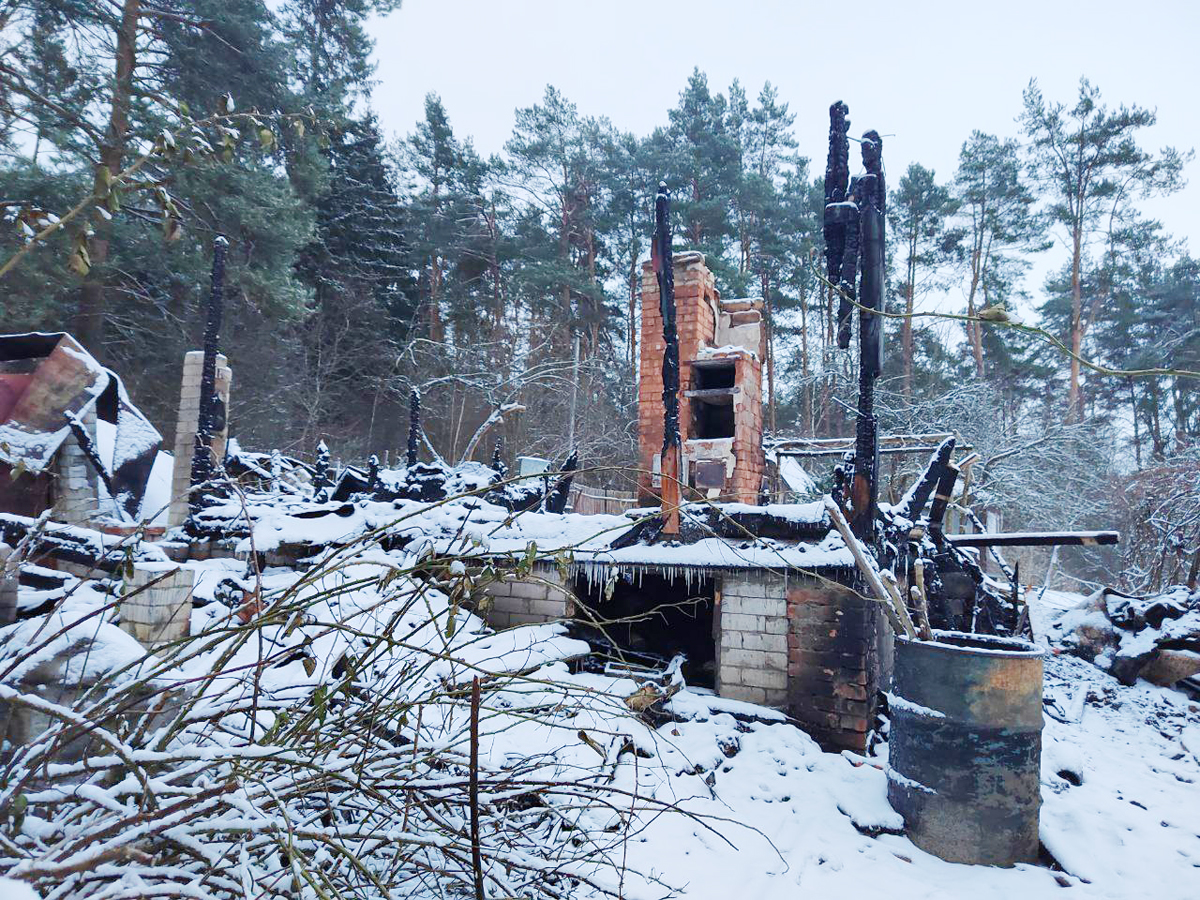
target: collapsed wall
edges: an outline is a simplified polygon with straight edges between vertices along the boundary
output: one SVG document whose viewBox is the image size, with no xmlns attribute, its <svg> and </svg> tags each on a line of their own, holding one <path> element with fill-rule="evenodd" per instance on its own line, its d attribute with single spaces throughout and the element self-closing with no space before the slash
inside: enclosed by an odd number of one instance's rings
<svg viewBox="0 0 1200 900">
<path fill-rule="evenodd" d="M 769 706 L 789 713 L 826 749 L 865 751 L 878 709 L 878 692 L 887 685 L 890 669 L 890 632 L 879 605 L 844 586 L 849 571 L 807 572 L 761 569 L 693 570 L 691 579 L 709 578 L 715 583 L 712 599 L 692 597 L 711 603 L 711 637 L 715 671 L 712 685 L 719 696 Z M 482 610 L 492 627 L 568 620 L 582 624 L 630 615 L 627 604 L 615 610 L 605 601 L 605 578 L 592 576 L 590 591 L 577 582 L 573 590 L 553 566 L 538 566 L 528 577 L 505 576 L 485 589 L 489 599 Z M 654 616 L 654 608 L 678 602 L 657 588 L 643 596 L 643 613 Z M 636 593 L 637 575 L 624 566 L 610 575 L 624 580 Z M 685 576 L 679 575 L 680 596 L 701 593 L 684 585 Z M 647 566 L 643 571 L 661 579 L 665 567 Z M 673 652 L 664 644 L 659 653 Z"/>
</svg>

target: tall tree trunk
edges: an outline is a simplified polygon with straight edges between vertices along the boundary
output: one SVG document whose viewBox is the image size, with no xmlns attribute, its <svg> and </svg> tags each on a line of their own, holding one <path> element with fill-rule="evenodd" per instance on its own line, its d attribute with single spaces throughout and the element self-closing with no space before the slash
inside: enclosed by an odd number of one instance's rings
<svg viewBox="0 0 1200 900">
<path fill-rule="evenodd" d="M 776 411 L 774 381 L 774 365 L 772 315 L 772 308 L 770 298 L 770 276 L 764 267 L 761 277 L 764 308 L 765 337 L 766 351 L 766 363 L 768 382 L 769 429 L 773 434 L 776 430 Z"/>
<path fill-rule="evenodd" d="M 982 276 L 982 251 L 978 246 L 972 250 L 972 270 L 968 297 L 967 316 L 973 318 L 976 314 L 975 298 Z M 982 331 L 981 324 L 976 321 L 967 321 L 966 328 L 975 363 L 977 377 L 983 378 L 984 370 L 982 348 Z"/>
<path fill-rule="evenodd" d="M 630 374 L 629 383 L 631 387 L 633 400 L 636 405 L 639 396 L 638 377 L 638 327 L 639 321 L 637 303 L 639 295 L 638 287 L 639 281 L 637 276 L 638 262 L 637 255 L 631 242 L 630 253 L 630 267 L 628 279 L 629 294 L 628 299 L 628 362 Z"/>
<path fill-rule="evenodd" d="M 809 379 L 810 373 L 807 316 L 807 303 L 806 292 L 802 283 L 799 290 L 799 302 L 801 318 L 801 354 L 803 387 L 802 392 L 802 422 L 806 428 L 810 425 L 812 410 L 812 385 Z"/>
<path fill-rule="evenodd" d="M 109 180 L 120 172 L 128 141 L 129 110 L 136 64 L 136 38 L 142 0 L 124 0 L 121 22 L 116 35 L 115 74 L 111 102 L 109 122 L 94 176 L 94 189 L 98 197 L 107 193 Z M 95 233 L 88 245 L 91 266 L 81 285 L 75 330 L 78 338 L 94 354 L 101 355 L 106 313 L 104 267 L 108 258 L 112 229 L 111 222 L 103 217 L 94 225 Z"/>
<path fill-rule="evenodd" d="M 490 242 L 489 266 L 491 271 L 493 294 L 493 323 L 494 337 L 498 338 L 500 329 L 505 319 L 505 306 L 501 283 L 501 273 L 498 258 L 498 230 L 495 200 L 493 196 L 487 215 L 487 219 Z"/>
<path fill-rule="evenodd" d="M 1141 471 L 1142 465 L 1142 459 L 1141 440 L 1138 413 L 1134 383 L 1132 378 L 1127 378 L 1127 385 L 1129 389 L 1129 393 L 1133 424 L 1134 437 L 1135 457 L 1137 469 Z"/>
<path fill-rule="evenodd" d="M 1082 262 L 1082 222 L 1077 221 L 1073 229 L 1073 244 L 1071 282 L 1072 309 L 1070 333 L 1070 345 L 1073 356 L 1070 361 L 1070 374 L 1067 417 L 1067 422 L 1075 422 L 1082 418 L 1083 407 L 1080 386 L 1080 368 L 1079 357 L 1081 353 L 1083 336 L 1081 268 Z"/>
<path fill-rule="evenodd" d="M 1165 448 L 1162 436 L 1160 416 L 1160 398 L 1159 387 L 1157 378 L 1152 376 L 1149 381 L 1151 402 L 1150 418 L 1152 447 L 1152 458 L 1159 461 L 1165 459 Z"/>
<path fill-rule="evenodd" d="M 440 302 L 442 278 L 441 256 L 435 251 L 431 258 L 429 316 L 429 328 L 430 340 L 436 343 L 444 341 L 444 329 L 440 312 Z"/>
<path fill-rule="evenodd" d="M 913 390 L 913 373 L 914 341 L 912 319 L 915 305 L 914 301 L 915 289 L 915 246 L 911 246 L 911 250 L 908 262 L 907 280 L 905 296 L 906 306 L 906 315 L 902 322 L 903 391 L 906 398 L 911 399 Z"/>
</svg>

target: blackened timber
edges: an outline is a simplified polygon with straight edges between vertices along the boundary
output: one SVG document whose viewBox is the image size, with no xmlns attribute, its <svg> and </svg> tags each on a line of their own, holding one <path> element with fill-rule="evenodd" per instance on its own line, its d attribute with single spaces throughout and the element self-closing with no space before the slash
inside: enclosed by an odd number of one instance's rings
<svg viewBox="0 0 1200 900">
<path fill-rule="evenodd" d="M 929 529 L 937 535 L 942 535 L 944 517 L 948 505 L 951 499 L 952 492 L 959 475 L 959 469 L 948 461 L 941 469 L 929 513 Z"/>
<path fill-rule="evenodd" d="M 882 369 L 882 321 L 885 263 L 884 185 L 881 160 L 882 142 L 877 132 L 868 131 L 862 142 L 862 155 L 867 174 L 855 180 L 851 191 L 860 211 L 860 234 L 847 234 L 847 256 L 855 237 L 859 238 L 862 275 L 860 297 L 859 357 L 859 395 L 856 422 L 854 476 L 851 486 L 853 508 L 852 529 L 857 537 L 868 540 L 873 536 L 877 504 L 879 455 L 877 420 L 874 413 L 874 384 Z M 843 283 L 854 275 L 843 267 Z"/>
<path fill-rule="evenodd" d="M 839 348 L 848 349 L 851 341 L 852 317 L 857 297 L 858 266 L 860 253 L 861 221 L 857 200 L 859 178 L 851 179 L 849 199 L 841 205 L 840 214 L 846 218 L 844 245 L 839 281 L 837 285 L 839 303 L 838 310 L 838 332 L 837 339 Z M 839 210 L 835 207 L 834 213 L 839 215 Z"/>
<path fill-rule="evenodd" d="M 652 246 L 652 262 L 658 283 L 665 349 L 662 366 L 664 429 L 660 469 L 662 493 L 662 508 L 665 518 L 664 533 L 677 534 L 679 525 L 679 485 L 680 465 L 679 400 L 680 378 L 679 349 L 674 292 L 674 267 L 672 241 L 670 227 L 670 193 L 664 181 L 659 187 L 655 203 L 655 234 Z"/>
<path fill-rule="evenodd" d="M 117 572 L 129 562 L 131 553 L 136 560 L 142 553 L 135 544 L 102 546 L 103 534 L 85 529 L 39 522 L 35 518 L 0 512 L 0 541 L 15 546 L 29 535 L 28 558 L 35 561 L 43 557 L 109 573 Z"/>
<path fill-rule="evenodd" d="M 848 149 L 848 107 L 840 100 L 830 106 L 829 146 L 825 179 L 825 207 L 823 229 L 828 284 L 835 290 L 842 282 L 842 268 L 845 251 L 847 225 L 855 220 L 857 212 L 846 202 L 849 176 Z M 839 346 L 844 349 L 849 346 L 849 318 L 851 305 L 839 296 L 838 324 Z M 843 325 L 845 340 L 843 344 Z"/>
<path fill-rule="evenodd" d="M 854 438 L 796 438 L 766 441 L 764 445 L 767 450 L 783 455 L 806 456 L 839 455 L 854 449 Z M 917 434 L 898 434 L 879 436 L 878 441 L 881 452 L 918 452 L 933 453 L 947 438 L 956 437 L 952 432 Z M 957 450 L 968 451 L 973 449 L 971 444 L 956 443 Z"/>
<path fill-rule="evenodd" d="M 860 318 L 861 361 L 871 378 L 876 378 L 882 370 L 883 361 L 882 318 L 876 313 L 882 310 L 883 286 L 885 275 L 884 245 L 885 241 L 884 219 L 877 196 L 881 184 L 875 176 L 864 176 L 860 181 L 862 196 L 860 219 L 861 223 L 860 250 L 861 261 Z"/>
<path fill-rule="evenodd" d="M 945 466 L 949 463 L 956 444 L 955 438 L 949 436 L 935 451 L 923 473 L 906 493 L 895 510 L 896 514 L 911 520 L 915 519 L 923 510 L 940 478 Z"/>
<path fill-rule="evenodd" d="M 1031 547 L 1044 546 L 1081 546 L 1114 545 L 1119 543 L 1119 531 L 1073 531 L 1071 532 L 1011 532 L 945 535 L 946 542 L 956 547 L 1025 546 Z"/>
<path fill-rule="evenodd" d="M 410 425 L 408 435 L 406 451 L 407 451 L 406 462 L 408 469 L 416 466 L 418 459 L 418 444 L 420 432 L 420 394 L 418 390 L 413 389 L 410 396 Z"/>
<path fill-rule="evenodd" d="M 777 449 L 773 451 L 776 455 L 781 456 L 801 458 L 814 458 L 836 456 L 842 456 L 847 452 L 853 451 L 855 445 L 851 439 L 845 446 L 834 448 L 794 449 L 789 448 Z M 880 455 L 892 455 L 936 452 L 938 445 L 928 445 L 910 445 L 880 446 L 879 451 Z"/>
<path fill-rule="evenodd" d="M 200 492 L 195 488 L 211 480 L 218 462 L 214 459 L 212 446 L 215 435 L 225 427 L 225 406 L 216 392 L 216 363 L 223 309 L 223 287 L 227 241 L 222 234 L 214 239 L 210 292 L 204 341 L 198 425 L 191 468 L 189 506 L 193 512 L 202 505 Z"/>
<path fill-rule="evenodd" d="M 561 474 L 554 487 L 548 491 L 545 500 L 545 508 L 548 513 L 561 513 L 565 512 L 569 498 L 572 481 L 578 466 L 579 459 L 577 450 L 573 450 L 562 468 Z"/>
</svg>

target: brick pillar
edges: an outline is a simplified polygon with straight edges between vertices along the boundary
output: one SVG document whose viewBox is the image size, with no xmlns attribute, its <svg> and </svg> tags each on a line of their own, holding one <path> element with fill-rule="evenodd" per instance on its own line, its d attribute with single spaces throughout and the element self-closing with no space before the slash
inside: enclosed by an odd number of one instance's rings
<svg viewBox="0 0 1200 900">
<path fill-rule="evenodd" d="M 740 389 L 735 402 L 735 424 L 733 450 L 735 459 L 734 472 L 729 485 L 733 499 L 741 503 L 755 504 L 759 499 L 765 465 L 765 456 L 763 444 L 762 377 L 762 360 L 748 355 L 739 355 L 735 365 L 735 383 Z"/>
<path fill-rule="evenodd" d="M 864 751 L 876 709 L 878 691 L 881 685 L 881 630 L 887 627 L 878 604 L 845 588 L 836 588 L 811 582 L 788 585 L 788 657 L 789 711 L 824 748 Z"/>
<path fill-rule="evenodd" d="M 729 572 L 722 578 L 716 628 L 717 690 L 718 696 L 782 708 L 786 705 L 788 697 L 787 575 L 767 571 Z"/>
<path fill-rule="evenodd" d="M 174 449 L 171 502 L 168 514 L 168 526 L 173 528 L 182 524 L 189 514 L 187 495 L 190 485 L 191 469 L 199 420 L 203 351 L 190 351 L 185 355 Z M 227 410 L 231 388 L 232 373 L 223 354 L 217 354 L 215 387 Z M 227 427 L 215 436 L 211 446 L 216 460 L 223 460 L 229 431 Z"/>
<path fill-rule="evenodd" d="M 177 640 L 189 634 L 194 584 L 194 571 L 186 568 L 173 568 L 168 564 L 135 566 L 132 578 L 123 586 L 123 598 L 119 605 L 120 628 L 151 650 L 162 644 Z M 161 578 L 162 580 L 147 589 L 146 585 Z M 140 592 L 124 598 L 140 588 Z"/>
<path fill-rule="evenodd" d="M 73 432 L 65 440 L 56 457 L 55 499 L 52 516 L 54 520 L 73 525 L 85 525 L 95 518 L 99 512 L 98 497 L 98 475 Z M 80 419 L 94 446 L 96 441 L 96 411 L 91 407 Z"/>
</svg>

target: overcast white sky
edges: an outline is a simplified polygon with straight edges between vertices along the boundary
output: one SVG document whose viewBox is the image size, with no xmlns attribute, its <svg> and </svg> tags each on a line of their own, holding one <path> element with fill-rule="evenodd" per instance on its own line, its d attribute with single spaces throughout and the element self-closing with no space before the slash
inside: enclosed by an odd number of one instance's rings
<svg viewBox="0 0 1200 900">
<path fill-rule="evenodd" d="M 830 102 L 840 98 L 850 106 L 853 136 L 873 127 L 885 136 L 885 162 L 893 184 L 912 160 L 933 168 L 941 181 L 952 175 L 961 144 L 973 128 L 1015 137 L 1023 87 L 1035 76 L 1049 100 L 1073 101 L 1081 74 L 1089 77 L 1110 105 L 1133 103 L 1157 109 L 1159 125 L 1143 134 L 1143 147 L 1200 147 L 1200 3 L 1195 0 L 1057 0 L 830 2 L 591 0 L 404 0 L 402 10 L 371 24 L 379 61 L 374 103 L 386 133 L 404 136 L 422 115 L 426 92 L 440 93 L 457 134 L 471 137 L 482 154 L 499 151 L 512 129 L 514 109 L 538 102 L 547 83 L 555 85 L 587 115 L 608 116 L 617 127 L 643 135 L 662 123 L 695 65 L 707 73 L 711 90 L 723 92 L 738 77 L 753 100 L 764 81 L 771 80 L 796 116 L 795 133 L 815 172 L 823 171 Z M 1187 237 L 1194 253 L 1200 248 L 1200 163 L 1191 163 L 1185 191 L 1146 207 L 1176 236 Z"/>
</svg>

